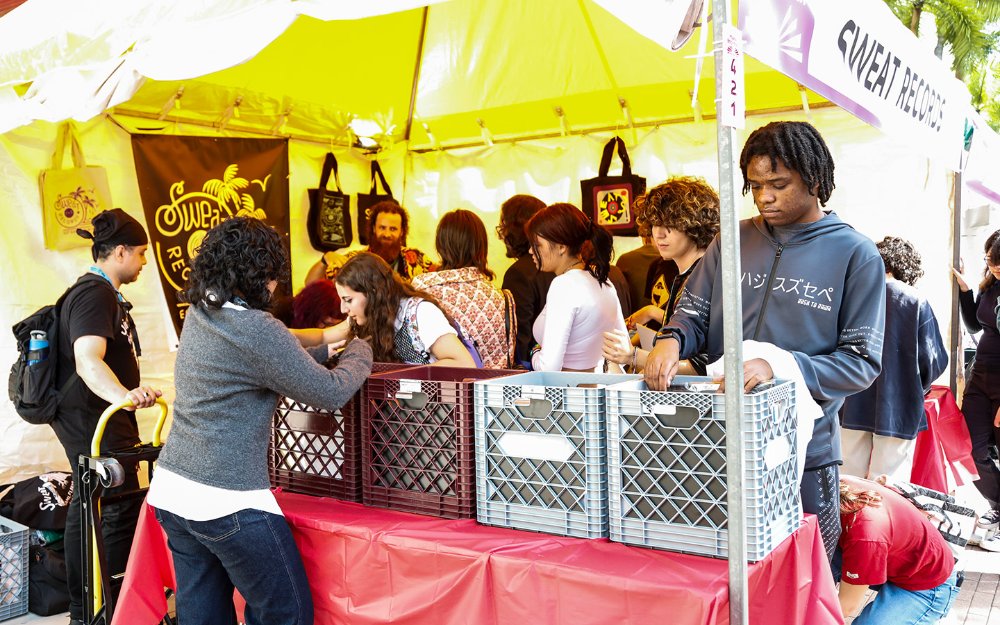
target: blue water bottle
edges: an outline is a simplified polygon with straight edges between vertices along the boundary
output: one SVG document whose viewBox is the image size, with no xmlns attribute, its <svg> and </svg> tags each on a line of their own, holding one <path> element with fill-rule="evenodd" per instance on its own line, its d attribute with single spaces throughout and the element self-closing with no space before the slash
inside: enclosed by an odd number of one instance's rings
<svg viewBox="0 0 1000 625">
<path fill-rule="evenodd" d="M 42 330 L 30 331 L 28 362 L 29 366 L 45 360 L 48 356 L 49 352 L 49 345 L 46 332 Z"/>
</svg>

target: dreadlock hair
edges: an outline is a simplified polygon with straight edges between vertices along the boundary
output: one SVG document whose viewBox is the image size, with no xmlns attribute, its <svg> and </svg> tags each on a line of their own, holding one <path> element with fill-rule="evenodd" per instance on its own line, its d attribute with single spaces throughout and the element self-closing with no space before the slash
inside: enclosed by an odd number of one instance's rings
<svg viewBox="0 0 1000 625">
<path fill-rule="evenodd" d="M 359 326 L 351 316 L 349 323 L 351 332 L 356 337 L 370 341 L 375 362 L 400 362 L 394 345 L 395 323 L 401 300 L 405 298 L 416 297 L 429 301 L 440 309 L 451 323 L 451 319 L 436 298 L 427 292 L 417 289 L 407 282 L 403 281 L 382 258 L 372 253 L 364 252 L 357 254 L 344 263 L 337 275 L 336 282 L 366 296 L 365 324 Z"/>
<path fill-rule="evenodd" d="M 481 219 L 473 212 L 462 209 L 456 209 L 443 215 L 437 226 L 435 241 L 436 250 L 442 261 L 439 270 L 459 269 L 467 267 L 474 267 L 491 281 L 496 275 L 489 268 L 487 262 L 488 240 L 485 227 Z"/>
<path fill-rule="evenodd" d="M 750 162 L 755 156 L 769 156 L 772 170 L 776 168 L 779 158 L 786 167 L 799 173 L 806 185 L 811 195 L 817 195 L 821 206 L 825 206 L 834 188 L 834 162 L 828 148 L 819 132 L 811 125 L 804 122 L 780 121 L 771 123 L 754 131 L 747 140 L 740 157 L 740 166 L 743 177 L 742 191 L 745 196 L 751 187 L 747 178 L 747 169 Z"/>
<path fill-rule="evenodd" d="M 607 283 L 613 252 L 613 239 L 611 234 L 603 227 L 595 223 L 576 207 L 567 203 L 557 203 L 548 206 L 536 213 L 525 225 L 525 232 L 537 255 L 537 238 L 541 237 L 553 243 L 567 246 L 569 253 L 573 255 L 579 255 L 587 270 L 602 286 Z"/>
<path fill-rule="evenodd" d="M 918 279 L 924 275 L 921 256 L 910 242 L 901 238 L 888 236 L 876 244 L 887 271 L 897 280 L 913 286 Z"/>
<path fill-rule="evenodd" d="M 251 309 L 269 309 L 272 295 L 267 286 L 272 280 L 286 285 L 289 279 L 289 260 L 281 235 L 263 221 L 249 217 L 235 217 L 220 223 L 207 232 L 191 262 L 191 269 L 185 289 L 179 293 L 179 300 L 195 305 L 201 304 L 214 308 L 220 308 L 235 297 L 241 297 Z"/>
<path fill-rule="evenodd" d="M 992 233 L 987 239 L 984 246 L 985 258 L 995 265 L 1000 265 L 1000 247 L 997 246 L 1000 241 L 1000 229 Z M 979 286 L 980 293 L 991 287 L 998 281 L 990 271 L 988 266 L 984 271 L 984 277 Z"/>
</svg>

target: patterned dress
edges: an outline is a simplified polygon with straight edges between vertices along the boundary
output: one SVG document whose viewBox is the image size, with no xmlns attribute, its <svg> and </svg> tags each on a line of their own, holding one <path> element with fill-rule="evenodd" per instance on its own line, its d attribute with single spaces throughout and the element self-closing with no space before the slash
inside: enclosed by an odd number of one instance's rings
<svg viewBox="0 0 1000 625">
<path fill-rule="evenodd" d="M 421 274 L 412 280 L 413 287 L 426 291 L 438 299 L 445 311 L 461 326 L 463 333 L 474 341 L 483 361 L 484 368 L 508 368 L 513 356 L 513 348 L 517 330 L 513 299 L 509 292 L 497 290 L 486 276 L 473 266 L 459 269 L 447 270 Z"/>
</svg>

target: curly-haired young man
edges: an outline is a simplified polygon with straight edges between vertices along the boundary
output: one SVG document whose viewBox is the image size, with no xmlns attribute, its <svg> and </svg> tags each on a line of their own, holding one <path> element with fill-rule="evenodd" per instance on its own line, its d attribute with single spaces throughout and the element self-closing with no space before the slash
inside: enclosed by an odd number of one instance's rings
<svg viewBox="0 0 1000 625">
<path fill-rule="evenodd" d="M 885 277 L 883 264 L 872 240 L 856 232 L 833 212 L 822 211 L 834 188 L 834 161 L 818 130 L 805 122 L 774 122 L 751 133 L 740 156 L 744 193 L 750 191 L 760 215 L 740 222 L 741 279 L 744 337 L 783 349 L 793 357 L 815 402 L 823 409 L 807 449 L 801 488 L 803 510 L 819 515 L 820 527 L 828 555 L 832 556 L 840 531 L 838 504 L 838 468 L 841 458 L 838 412 L 845 398 L 868 387 L 880 372 L 885 309 Z M 722 275 L 719 269 L 721 248 L 717 237 L 688 281 L 674 316 L 660 333 L 645 366 L 645 381 L 655 390 L 669 386 L 681 359 L 706 350 L 710 359 L 723 355 Z M 773 377 L 772 365 L 760 357 L 744 362 L 744 382 L 747 389 Z"/>
<path fill-rule="evenodd" d="M 843 473 L 869 479 L 885 474 L 895 481 L 909 481 L 916 435 L 928 427 L 922 401 L 931 384 L 947 368 L 948 354 L 932 309 L 927 301 L 913 285 L 923 274 L 920 256 L 911 243 L 898 237 L 886 237 L 876 245 L 886 269 L 886 306 L 885 341 L 894 348 L 883 354 L 883 369 L 876 381 L 867 389 L 846 399 L 841 414 L 841 436 L 844 459 Z"/>
</svg>

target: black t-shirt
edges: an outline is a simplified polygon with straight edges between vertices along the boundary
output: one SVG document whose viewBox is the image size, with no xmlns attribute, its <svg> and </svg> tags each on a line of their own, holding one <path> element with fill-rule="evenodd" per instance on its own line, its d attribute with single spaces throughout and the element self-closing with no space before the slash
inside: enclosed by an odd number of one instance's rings
<svg viewBox="0 0 1000 625">
<path fill-rule="evenodd" d="M 138 363 L 134 344 L 134 322 L 118 299 L 114 288 L 102 277 L 92 274 L 84 274 L 63 303 L 59 313 L 60 324 L 58 358 L 58 384 L 62 387 L 75 371 L 74 342 L 82 336 L 98 336 L 108 339 L 104 360 L 123 386 L 129 389 L 138 387 L 140 379 Z M 109 404 L 91 391 L 80 378 L 76 378 L 66 390 L 56 418 L 52 424 L 58 438 L 74 466 L 77 454 L 90 452 L 91 441 L 100 416 Z M 134 411 L 122 410 L 115 414 L 108 423 L 102 439 L 102 451 L 126 449 L 140 442 Z"/>
</svg>

